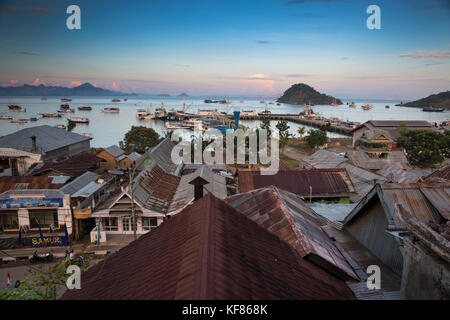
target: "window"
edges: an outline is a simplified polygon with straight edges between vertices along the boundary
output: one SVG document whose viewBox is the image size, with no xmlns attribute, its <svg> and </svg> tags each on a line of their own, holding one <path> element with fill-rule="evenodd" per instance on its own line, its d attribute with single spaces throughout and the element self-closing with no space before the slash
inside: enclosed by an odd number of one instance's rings
<svg viewBox="0 0 450 320">
<path fill-rule="evenodd" d="M 42 228 L 49 228 L 52 223 L 56 228 L 58 225 L 57 210 L 29 210 L 29 216 L 30 224 L 31 228 L 38 228 L 39 226 Z"/>
<path fill-rule="evenodd" d="M 145 230 L 150 230 L 155 228 L 156 226 L 157 228 L 157 218 L 155 217 L 142 217 L 142 229 Z"/>
<path fill-rule="evenodd" d="M 13 229 L 17 229 L 19 228 L 17 211 L 8 211 L 4 212 L 0 212 L 0 229 L 3 230 Z"/>
<path fill-rule="evenodd" d="M 132 223 L 132 218 L 130 217 L 123 217 L 122 219 L 123 231 L 133 231 L 135 230 L 131 227 Z M 136 223 L 132 225 L 137 229 Z"/>
<path fill-rule="evenodd" d="M 118 231 L 118 218 L 102 218 L 102 224 L 103 230 L 110 231 Z"/>
</svg>

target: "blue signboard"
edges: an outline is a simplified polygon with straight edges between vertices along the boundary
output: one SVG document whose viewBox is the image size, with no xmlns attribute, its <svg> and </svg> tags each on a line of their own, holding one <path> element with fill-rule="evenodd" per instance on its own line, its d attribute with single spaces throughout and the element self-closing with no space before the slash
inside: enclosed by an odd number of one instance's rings
<svg viewBox="0 0 450 320">
<path fill-rule="evenodd" d="M 33 247 L 37 247 L 56 246 L 65 246 L 69 245 L 68 240 L 66 236 L 45 236 L 43 237 L 35 237 L 31 238 L 31 242 Z"/>
<path fill-rule="evenodd" d="M 45 208 L 63 207 L 63 198 L 29 198 L 18 198 L 0 199 L 0 208 L 37 208 L 41 207 Z"/>
</svg>

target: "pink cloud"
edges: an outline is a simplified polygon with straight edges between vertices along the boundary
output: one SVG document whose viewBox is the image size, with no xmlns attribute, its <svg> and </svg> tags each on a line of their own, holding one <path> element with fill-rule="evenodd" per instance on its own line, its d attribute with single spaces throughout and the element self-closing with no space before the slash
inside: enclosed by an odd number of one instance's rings
<svg viewBox="0 0 450 320">
<path fill-rule="evenodd" d="M 265 75 L 261 73 L 257 73 L 259 74 L 253 74 L 249 76 L 249 78 L 256 79 L 261 79 L 265 78 Z"/>
<path fill-rule="evenodd" d="M 240 83 L 242 86 L 241 92 L 262 92 L 260 93 L 267 92 L 273 92 L 275 91 L 274 86 L 275 82 L 276 81 L 267 79 L 268 80 L 262 79 L 254 79 L 250 80 L 241 80 Z"/>
<path fill-rule="evenodd" d="M 429 58 L 446 59 L 450 58 L 450 51 L 434 51 L 418 50 L 413 52 L 405 54 L 400 54 L 399 57 L 420 58 Z"/>
<path fill-rule="evenodd" d="M 120 88 L 115 81 L 114 83 L 113 81 L 112 88 L 112 89 L 117 91 L 121 89 Z"/>
<path fill-rule="evenodd" d="M 37 78 L 33 81 L 33 85 L 38 86 L 36 85 L 44 84 L 39 78 Z"/>
<path fill-rule="evenodd" d="M 17 85 L 18 84 L 18 80 L 10 80 L 9 83 L 11 85 Z"/>
<path fill-rule="evenodd" d="M 70 86 L 76 87 L 74 86 L 79 86 L 83 83 L 80 81 L 72 81 L 70 84 Z"/>
</svg>

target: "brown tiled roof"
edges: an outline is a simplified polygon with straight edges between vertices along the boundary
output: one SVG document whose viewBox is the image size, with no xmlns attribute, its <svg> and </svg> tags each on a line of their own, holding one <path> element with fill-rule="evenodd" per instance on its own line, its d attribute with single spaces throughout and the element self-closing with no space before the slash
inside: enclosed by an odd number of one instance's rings
<svg viewBox="0 0 450 320">
<path fill-rule="evenodd" d="M 242 169 L 238 171 L 239 187 L 241 192 L 245 192 L 272 185 L 284 190 L 294 193 L 301 196 L 310 196 L 310 185 L 312 188 L 312 196 L 320 196 L 347 195 L 356 193 L 354 187 L 347 173 L 346 169 L 341 168 L 325 169 L 302 169 L 280 170 L 276 175 L 261 175 L 260 170 L 254 170 Z"/>
<path fill-rule="evenodd" d="M 52 183 L 54 177 L 44 177 L 22 176 L 2 176 L 0 179 L 0 193 L 10 190 L 15 189 L 57 189 L 61 188 L 64 184 L 58 183 Z"/>
<path fill-rule="evenodd" d="M 354 299 L 354 295 L 345 283 L 310 262 L 300 258 L 296 251 L 287 244 L 219 199 L 211 195 L 207 195 L 158 227 L 91 268 L 82 275 L 81 290 L 67 290 L 61 299 L 235 299 Z"/>
<path fill-rule="evenodd" d="M 105 161 L 104 160 L 92 154 L 88 153 L 83 153 L 73 157 L 57 162 L 50 161 L 42 164 L 38 164 L 32 167 L 30 170 L 31 175 L 40 175 L 48 171 L 55 171 L 68 176 L 75 178 L 83 174 L 90 169 L 95 168 L 99 162 Z"/>
<path fill-rule="evenodd" d="M 320 227 L 327 223 L 324 218 L 319 216 L 304 203 L 299 196 L 288 192 L 283 192 L 272 186 L 265 188 L 259 189 L 246 193 L 239 194 L 228 198 L 225 201 L 250 219 L 256 222 L 281 239 L 295 248 L 302 258 L 307 259 L 316 263 L 344 280 L 355 279 L 359 280 L 349 264 L 332 241 Z"/>
</svg>

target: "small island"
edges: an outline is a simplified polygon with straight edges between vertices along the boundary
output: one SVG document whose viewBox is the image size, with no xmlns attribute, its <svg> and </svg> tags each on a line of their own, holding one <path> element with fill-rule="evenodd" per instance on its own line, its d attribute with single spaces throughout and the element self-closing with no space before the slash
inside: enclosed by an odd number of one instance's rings
<svg viewBox="0 0 450 320">
<path fill-rule="evenodd" d="M 163 97 L 170 97 L 170 94 L 159 94 L 156 96 Z"/>
<path fill-rule="evenodd" d="M 188 97 L 190 96 L 186 93 L 184 92 L 180 94 L 179 93 L 178 97 Z"/>
<path fill-rule="evenodd" d="M 309 85 L 302 83 L 298 83 L 300 84 L 295 84 L 285 91 L 283 95 L 276 102 L 297 105 L 309 104 L 314 105 L 329 105 L 335 103 L 339 105 L 343 103 L 341 100 L 321 93 L 317 91 Z"/>
<path fill-rule="evenodd" d="M 446 91 L 437 94 L 433 94 L 425 98 L 414 101 L 408 102 L 406 103 L 396 104 L 396 106 L 401 106 L 410 107 L 423 108 L 430 107 L 439 108 L 450 109 L 450 91 Z"/>
</svg>

